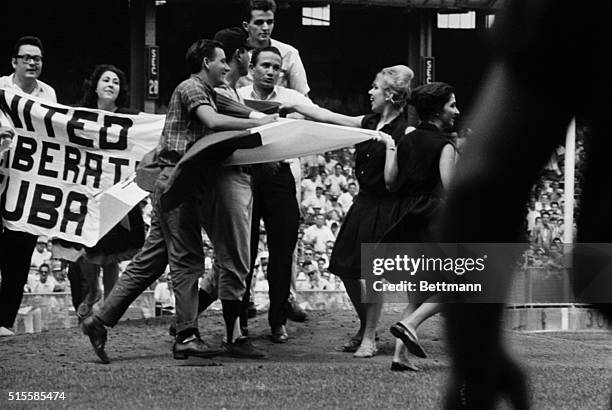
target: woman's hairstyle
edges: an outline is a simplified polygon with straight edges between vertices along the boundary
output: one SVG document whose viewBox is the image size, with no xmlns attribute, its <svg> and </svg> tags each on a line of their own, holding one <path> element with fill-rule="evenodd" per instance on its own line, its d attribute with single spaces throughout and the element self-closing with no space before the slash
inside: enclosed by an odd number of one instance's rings
<svg viewBox="0 0 612 410">
<path fill-rule="evenodd" d="M 408 67 L 404 65 L 396 65 L 391 67 L 387 67 L 381 70 L 377 75 L 377 79 L 379 79 L 381 88 L 391 94 L 391 103 L 399 108 L 403 108 L 409 100 L 411 88 L 411 82 L 414 77 L 413 71 Z"/>
<path fill-rule="evenodd" d="M 129 96 L 128 91 L 127 77 L 123 71 L 113 65 L 105 64 L 101 65 L 97 65 L 90 77 L 85 80 L 83 86 L 83 98 L 80 105 L 87 108 L 97 108 L 98 95 L 96 94 L 96 90 L 98 82 L 104 73 L 108 71 L 114 72 L 118 76 L 120 85 L 118 96 L 115 103 L 118 107 L 124 107 L 128 105 Z"/>
<path fill-rule="evenodd" d="M 450 99 L 452 94 L 454 94 L 454 88 L 448 84 L 440 82 L 435 82 L 423 85 L 418 87 L 413 90 L 410 98 L 410 102 L 416 109 L 421 121 L 427 121 L 432 119 L 443 110 L 444 106 Z"/>
</svg>

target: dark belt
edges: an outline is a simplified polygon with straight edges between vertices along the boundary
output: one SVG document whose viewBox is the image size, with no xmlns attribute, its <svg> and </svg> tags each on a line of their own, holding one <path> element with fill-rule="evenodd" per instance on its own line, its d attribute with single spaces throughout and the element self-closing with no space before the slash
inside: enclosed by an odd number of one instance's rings
<svg viewBox="0 0 612 410">
<path fill-rule="evenodd" d="M 233 168 L 232 169 L 236 170 L 236 171 L 245 173 L 250 174 L 252 173 L 253 169 L 251 165 L 235 165 L 231 167 Z"/>
</svg>

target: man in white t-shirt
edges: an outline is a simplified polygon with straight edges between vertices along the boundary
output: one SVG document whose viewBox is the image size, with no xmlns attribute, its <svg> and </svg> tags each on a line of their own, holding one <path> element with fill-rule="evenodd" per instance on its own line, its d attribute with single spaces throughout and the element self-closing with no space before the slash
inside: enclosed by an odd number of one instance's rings
<svg viewBox="0 0 612 410">
<path fill-rule="evenodd" d="M 348 185 L 348 191 L 341 194 L 338 198 L 338 203 L 341 205 L 345 215 L 353 204 L 353 199 L 357 192 L 357 186 L 355 182 L 349 182 Z"/>
<path fill-rule="evenodd" d="M 334 196 L 339 196 L 347 187 L 347 181 L 346 177 L 342 174 L 343 170 L 342 164 L 337 163 L 334 167 L 333 173 L 327 177 L 325 184 L 326 184 L 329 193 Z"/>
<path fill-rule="evenodd" d="M 30 265 L 38 268 L 44 263 L 49 263 L 52 258 L 52 253 L 48 251 L 47 246 L 48 241 L 47 237 L 43 236 L 39 236 L 37 240 L 36 246 L 32 254 L 31 261 Z"/>
<path fill-rule="evenodd" d="M 243 28 L 247 31 L 248 35 L 247 44 L 254 49 L 272 46 L 277 48 L 280 52 L 282 59 L 282 63 L 281 70 L 278 76 L 277 84 L 297 91 L 306 96 L 310 90 L 308 84 L 305 70 L 299 54 L 298 50 L 292 46 L 271 38 L 274 27 L 275 21 L 276 4 L 274 0 L 248 0 L 245 12 L 245 21 L 243 21 Z M 250 73 L 246 76 L 241 78 L 237 87 L 252 84 L 253 80 L 252 74 Z"/>
<path fill-rule="evenodd" d="M 308 244 L 312 244 L 314 250 L 317 252 L 325 253 L 326 249 L 326 245 L 327 241 L 334 241 L 336 239 L 330 229 L 325 223 L 325 217 L 322 213 L 315 216 L 315 224 L 311 226 L 304 231 L 303 241 Z"/>
<path fill-rule="evenodd" d="M 9 329 L 12 328 L 22 299 L 24 285 L 26 284 L 33 250 L 36 244 L 37 236 L 29 233 L 5 229 L 0 234 L 0 247 L 4 255 L 11 255 L 11 258 L 0 257 L 0 270 L 3 274 L 2 281 L 0 285 L 0 336 L 9 336 L 14 333 Z M 44 55 L 42 43 L 37 37 L 28 36 L 18 39 L 13 48 L 11 63 L 14 70 L 12 75 L 0 77 L 0 89 L 17 91 L 55 103 L 57 100 L 55 90 L 51 87 L 38 79 L 42 71 Z M 1 127 L 7 124 L 0 124 Z"/>
<path fill-rule="evenodd" d="M 38 280 L 34 280 L 29 286 L 32 293 L 41 293 L 39 294 L 53 293 L 56 287 L 57 283 L 54 277 L 50 275 L 50 267 L 46 264 L 42 264 L 39 269 L 39 276 Z"/>
</svg>

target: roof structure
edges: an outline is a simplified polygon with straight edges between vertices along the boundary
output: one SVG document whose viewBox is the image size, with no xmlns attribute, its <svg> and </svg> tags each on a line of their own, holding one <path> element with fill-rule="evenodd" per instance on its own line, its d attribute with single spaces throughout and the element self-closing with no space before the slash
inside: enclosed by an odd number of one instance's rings
<svg viewBox="0 0 612 410">
<path fill-rule="evenodd" d="M 278 3 L 293 4 L 323 5 L 330 4 L 383 7 L 412 8 L 424 8 L 450 10 L 475 10 L 479 9 L 486 10 L 498 10 L 504 7 L 506 0 L 277 0 Z"/>
<path fill-rule="evenodd" d="M 277 4 L 281 8 L 291 5 L 302 6 L 344 5 L 368 7 L 391 7 L 405 9 L 437 9 L 443 11 L 485 10 L 496 11 L 502 9 L 508 0 L 276 0 Z M 218 3 L 239 3 L 243 0 L 205 0 Z M 203 0 L 166 0 L 167 2 L 178 3 L 186 3 L 199 1 Z"/>
</svg>

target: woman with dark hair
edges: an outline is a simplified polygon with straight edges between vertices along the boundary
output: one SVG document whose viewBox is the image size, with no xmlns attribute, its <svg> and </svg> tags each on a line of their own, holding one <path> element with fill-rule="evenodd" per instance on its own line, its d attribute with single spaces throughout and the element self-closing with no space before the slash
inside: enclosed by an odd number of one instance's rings
<svg viewBox="0 0 612 410">
<path fill-rule="evenodd" d="M 83 92 L 83 98 L 80 103 L 80 106 L 88 108 L 94 108 L 112 112 L 128 114 L 137 114 L 138 112 L 127 107 L 129 97 L 127 79 L 125 73 L 121 70 L 113 65 L 104 64 L 96 66 L 92 74 L 84 81 Z"/>
<path fill-rule="evenodd" d="M 413 131 L 402 137 L 394 152 L 395 142 L 388 135 L 381 135 L 391 153 L 385 166 L 385 180 L 389 189 L 401 197 L 401 217 L 385 236 L 384 242 L 418 243 L 431 242 L 435 228 L 432 223 L 441 207 L 444 191 L 448 188 L 454 169 L 456 151 L 449 134 L 444 133 L 452 128 L 459 113 L 453 87 L 445 83 L 437 83 L 425 84 L 414 89 L 411 96 L 411 104 L 415 107 L 421 121 Z M 403 313 L 402 319 L 391 327 L 391 333 L 398 338 L 391 369 L 395 371 L 419 370 L 405 358 L 405 348 L 410 352 L 420 357 L 425 357 L 425 353 L 418 340 L 416 330 L 423 321 L 440 311 L 442 307 L 435 294 L 424 297 L 414 296 Z"/>
<path fill-rule="evenodd" d="M 77 311 L 77 315 L 81 320 L 92 313 L 92 307 L 102 296 L 98 280 L 100 268 L 102 268 L 104 292 L 105 297 L 109 294 L 118 278 L 119 268 L 118 263 L 131 258 L 140 248 L 144 242 L 144 224 L 140 207 L 136 205 L 121 222 L 114 227 L 92 248 L 88 248 L 85 254 L 75 263 L 70 266 L 69 273 L 72 288 L 79 290 L 73 292 L 73 303 Z M 127 107 L 128 99 L 127 79 L 125 73 L 113 65 L 97 65 L 91 76 L 84 81 L 83 92 L 82 107 L 98 109 L 121 114 L 137 114 L 138 112 Z"/>
<path fill-rule="evenodd" d="M 355 357 L 367 358 L 376 355 L 376 327 L 381 314 L 382 302 L 376 295 L 368 295 L 361 271 L 361 243 L 378 243 L 387 231 L 397 222 L 398 210 L 398 195 L 386 189 L 384 176 L 385 162 L 389 153 L 381 142 L 376 140 L 370 140 L 355 145 L 355 172 L 361 189 L 355 197 L 342 225 L 335 243 L 328 270 L 341 278 L 360 320 L 360 327 L 358 331 L 342 349 L 347 352 L 354 352 Z M 387 135 L 391 145 L 405 134 L 407 123 L 405 112 L 413 73 L 411 69 L 402 65 L 384 68 L 377 74 L 369 91 L 372 113 L 360 116 L 346 116 L 315 106 L 284 106 L 280 109 L 294 110 L 313 120 L 341 125 L 377 130 Z"/>
</svg>

